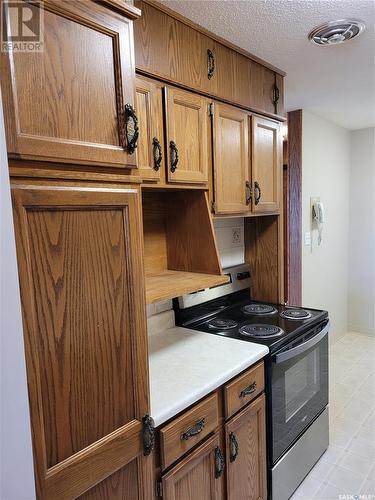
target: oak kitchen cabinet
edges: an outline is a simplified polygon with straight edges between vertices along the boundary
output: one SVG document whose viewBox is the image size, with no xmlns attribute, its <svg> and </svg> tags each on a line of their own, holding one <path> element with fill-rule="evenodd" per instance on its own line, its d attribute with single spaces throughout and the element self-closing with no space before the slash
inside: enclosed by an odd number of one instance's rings
<svg viewBox="0 0 375 500">
<path fill-rule="evenodd" d="M 265 420 L 265 398 L 264 393 L 232 419 L 232 420 L 225 424 L 226 456 L 227 500 L 250 499 L 267 499 L 266 476 L 266 443 Z"/>
<path fill-rule="evenodd" d="M 217 431 L 212 437 L 185 458 L 180 461 L 171 471 L 164 475 L 162 479 L 163 500 L 176 500 L 180 499 L 189 500 L 220 500 L 223 498 L 222 489 L 222 483 L 224 468 L 224 459 L 220 447 L 220 439 L 219 434 Z"/>
<path fill-rule="evenodd" d="M 252 140 L 251 149 L 251 175 L 253 190 L 253 195 L 252 212 L 259 213 L 275 212 L 279 210 L 281 193 L 282 143 L 279 123 L 260 117 L 252 116 L 252 131 L 251 136 Z"/>
<path fill-rule="evenodd" d="M 138 77 L 136 83 L 137 105 L 136 109 L 139 120 L 139 128 L 140 132 L 138 150 L 138 156 L 139 168 L 142 180 L 149 184 L 184 186 L 194 186 L 206 187 L 209 179 L 209 171 L 211 167 L 209 151 L 210 128 L 208 107 L 209 101 L 202 96 L 158 83 L 149 79 Z"/>
<path fill-rule="evenodd" d="M 213 151 L 214 173 L 213 177 L 214 181 L 214 202 L 215 212 L 222 214 L 247 212 L 249 200 L 246 190 L 249 183 L 249 124 L 248 113 L 240 110 L 231 106 L 219 104 L 215 103 L 213 115 Z"/>
<path fill-rule="evenodd" d="M 153 2 L 143 1 L 136 1 L 135 5 L 142 10 L 142 17 L 134 23 L 136 68 L 142 73 L 216 97 L 252 110 L 256 112 L 271 115 L 284 116 L 283 99 L 283 72 L 241 50 L 166 8 Z"/>
<path fill-rule="evenodd" d="M 88 164 L 125 168 L 137 167 L 134 145 L 137 134 L 137 122 L 133 114 L 135 93 L 134 80 L 135 75 L 132 19 L 138 16 L 140 11 L 130 6 L 121 7 L 129 17 L 98 3 L 81 1 L 74 2 L 55 0 L 45 0 L 44 4 L 44 43 L 42 52 L 24 52 L 10 51 L 1 53 L 1 80 L 4 103 L 8 154 L 13 158 Z M 8 37 L 17 23 L 8 22 Z M 31 6 L 28 2 L 29 8 L 39 9 L 38 5 Z"/>
<path fill-rule="evenodd" d="M 136 109 L 139 122 L 138 157 L 138 166 L 140 175 L 144 181 L 154 181 L 159 182 L 165 178 L 165 160 L 163 110 L 162 95 L 162 90 L 161 86 L 154 82 L 145 79 L 137 78 L 136 83 Z"/>
<path fill-rule="evenodd" d="M 252 116 L 247 112 L 226 104 L 214 103 L 213 120 L 213 151 L 214 171 L 213 180 L 214 202 L 214 211 L 218 214 L 245 214 L 251 212 L 255 214 L 277 213 L 280 207 L 281 171 L 282 165 L 281 150 L 282 144 L 279 123 L 269 119 Z"/>
<path fill-rule="evenodd" d="M 173 88 L 168 87 L 165 89 L 166 95 L 166 125 L 167 129 L 166 134 L 169 151 L 167 157 L 167 174 L 169 182 L 208 183 L 208 143 L 207 135 L 209 118 L 208 113 L 208 103 L 207 99 L 198 95 L 188 92 Z"/>
<path fill-rule="evenodd" d="M 187 500 L 215 500 L 225 498 L 229 500 L 267 500 L 266 467 L 265 398 L 264 392 L 264 364 L 260 362 L 245 371 L 159 429 L 160 443 L 160 467 L 158 483 L 164 500 L 182 499 Z"/>
<path fill-rule="evenodd" d="M 149 410 L 147 343 L 139 189 L 106 185 L 54 183 L 41 185 L 36 182 L 13 181 L 12 189 L 17 253 L 20 282 L 37 492 L 39 499 L 67 499 L 76 498 L 93 499 L 112 498 L 147 499 L 152 485 L 152 475 L 148 474 L 148 457 L 143 456 L 143 418 Z"/>
</svg>

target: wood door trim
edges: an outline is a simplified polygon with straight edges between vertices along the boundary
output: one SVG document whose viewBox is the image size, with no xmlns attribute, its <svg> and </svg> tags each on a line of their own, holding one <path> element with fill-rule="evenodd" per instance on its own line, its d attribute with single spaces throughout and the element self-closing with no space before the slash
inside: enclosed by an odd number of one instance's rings
<svg viewBox="0 0 375 500">
<path fill-rule="evenodd" d="M 243 55 L 249 59 L 260 64 L 265 67 L 283 76 L 286 76 L 286 72 L 269 63 L 234 44 L 224 39 L 218 35 L 206 29 L 157 1 L 153 0 L 141 0 L 145 3 L 155 8 L 180 22 L 190 27 L 204 35 L 216 41 L 234 51 Z"/>
<path fill-rule="evenodd" d="M 108 435 L 72 456 L 47 470 L 45 478 L 46 481 L 45 492 L 47 498 L 69 498 L 76 497 L 104 479 L 114 472 L 133 460 L 135 455 L 140 455 L 143 450 L 141 445 L 142 441 L 142 424 L 139 422 L 130 422 L 121 428 L 117 429 L 112 433 Z"/>
<path fill-rule="evenodd" d="M 287 226 L 285 231 L 286 235 L 284 260 L 285 261 L 287 280 L 286 286 L 288 303 L 292 305 L 300 306 L 302 302 L 302 110 L 297 110 L 288 113 L 288 155 L 287 178 L 288 202 L 284 208 L 284 212 Z"/>
</svg>

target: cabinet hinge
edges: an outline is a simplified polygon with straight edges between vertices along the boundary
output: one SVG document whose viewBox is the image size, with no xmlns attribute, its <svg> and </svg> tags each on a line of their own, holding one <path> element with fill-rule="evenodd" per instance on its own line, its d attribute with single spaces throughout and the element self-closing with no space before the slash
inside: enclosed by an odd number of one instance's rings
<svg viewBox="0 0 375 500">
<path fill-rule="evenodd" d="M 214 115 L 214 104 L 212 103 L 211 102 L 208 106 L 208 112 L 209 116 L 213 117 Z"/>
<path fill-rule="evenodd" d="M 156 484 L 156 497 L 158 498 L 162 498 L 163 496 L 163 488 L 162 481 L 157 481 Z"/>
<path fill-rule="evenodd" d="M 143 429 L 143 452 L 144 456 L 150 455 L 153 450 L 155 441 L 155 431 L 154 420 L 150 416 L 146 414 L 142 419 Z"/>
<path fill-rule="evenodd" d="M 211 204 L 212 212 L 215 213 L 216 205 L 214 201 L 211 201 Z"/>
</svg>

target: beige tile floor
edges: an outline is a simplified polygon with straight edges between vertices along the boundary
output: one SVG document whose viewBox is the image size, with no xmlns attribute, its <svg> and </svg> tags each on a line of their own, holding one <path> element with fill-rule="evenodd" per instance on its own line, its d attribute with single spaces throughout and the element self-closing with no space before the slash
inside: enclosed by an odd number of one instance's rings
<svg viewBox="0 0 375 500">
<path fill-rule="evenodd" d="M 312 499 L 325 500 L 375 500 L 375 421 L 374 412 L 375 390 L 374 382 L 375 378 L 375 338 L 366 335 L 353 332 L 349 332 L 332 345 L 330 351 L 330 446 L 293 495 L 292 500 Z"/>
</svg>

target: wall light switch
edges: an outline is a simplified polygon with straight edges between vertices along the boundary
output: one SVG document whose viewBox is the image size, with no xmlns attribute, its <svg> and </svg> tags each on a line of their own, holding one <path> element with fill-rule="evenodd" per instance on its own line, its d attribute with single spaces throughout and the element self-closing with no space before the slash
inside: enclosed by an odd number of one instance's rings
<svg viewBox="0 0 375 500">
<path fill-rule="evenodd" d="M 304 235 L 304 242 L 305 246 L 311 246 L 311 232 L 305 232 Z"/>
</svg>

